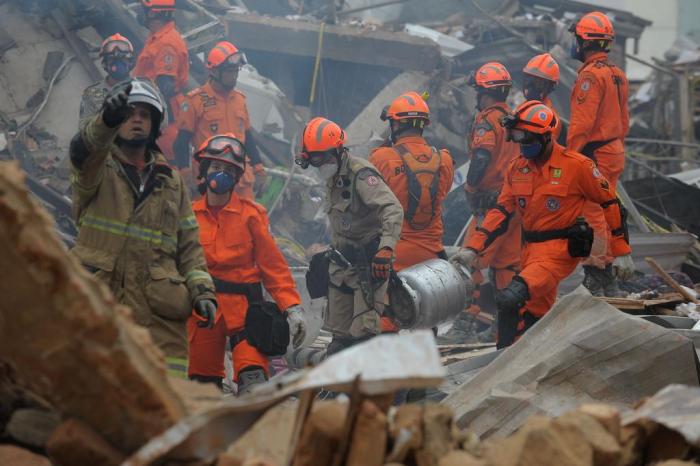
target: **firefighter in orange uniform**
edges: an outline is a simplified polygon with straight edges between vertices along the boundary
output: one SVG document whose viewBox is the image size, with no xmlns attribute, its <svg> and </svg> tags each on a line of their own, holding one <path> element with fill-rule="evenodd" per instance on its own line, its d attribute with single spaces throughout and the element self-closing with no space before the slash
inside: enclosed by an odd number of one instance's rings
<svg viewBox="0 0 700 466">
<path fill-rule="evenodd" d="M 473 265 L 482 251 L 507 229 L 507 225 L 518 212 L 522 219 L 524 245 L 521 272 L 515 276 L 507 287 L 496 293 L 496 301 L 499 311 L 499 348 L 510 345 L 550 309 L 556 298 L 558 284 L 575 269 L 581 258 L 588 255 L 593 241 L 592 231 L 582 216 L 585 202 L 594 202 L 603 208 L 605 217 L 613 232 L 612 252 L 621 265 L 626 262 L 631 252 L 619 202 L 609 183 L 591 160 L 578 153 L 565 149 L 554 141 L 552 135 L 558 123 L 551 109 L 536 100 L 523 103 L 511 116 L 504 119 L 509 139 L 519 143 L 521 156 L 512 162 L 506 172 L 502 191 L 495 207 L 489 210 L 480 230 L 470 239 L 465 248 L 454 256 L 453 260 L 466 266 Z"/>
<path fill-rule="evenodd" d="M 207 66 L 210 72 L 210 78 L 207 83 L 187 94 L 187 99 L 181 106 L 179 120 L 179 131 L 175 145 L 176 158 L 179 166 L 189 165 L 189 144 L 197 147 L 208 138 L 217 133 L 230 132 L 239 135 L 241 141 L 245 144 L 248 161 L 246 171 L 235 190 L 241 197 L 251 200 L 255 200 L 255 193 L 261 189 L 266 180 L 264 168 L 261 162 L 259 151 L 251 129 L 245 95 L 235 89 L 240 68 L 247 63 L 246 56 L 232 44 L 224 41 L 215 45 L 208 55 Z"/>
<path fill-rule="evenodd" d="M 612 193 L 616 192 L 617 182 L 624 169 L 624 140 L 629 128 L 628 97 L 628 81 L 623 71 L 608 60 L 614 37 L 613 25 L 607 16 L 598 11 L 583 16 L 571 29 L 575 39 L 572 45 L 572 56 L 583 62 L 573 88 L 570 102 L 571 114 L 567 140 L 567 148 L 585 155 L 594 160 L 600 171 L 610 183 Z M 618 287 L 615 278 L 623 279 L 630 278 L 619 274 L 611 265 L 613 260 L 610 242 L 614 240 L 604 220 L 603 213 L 599 206 L 592 202 L 585 206 L 585 215 L 595 232 L 595 241 L 590 258 L 584 262 L 584 284 L 595 296 L 623 296 Z"/>
<path fill-rule="evenodd" d="M 169 161 L 173 160 L 173 145 L 177 132 L 176 124 L 178 103 L 183 97 L 181 93 L 185 90 L 189 79 L 189 56 L 186 43 L 176 28 L 174 18 L 174 13 L 176 6 L 176 0 L 141 0 L 143 9 L 142 14 L 144 24 L 150 31 L 143 48 L 137 59 L 132 75 L 136 77 L 145 77 L 156 83 L 168 104 L 168 117 L 171 124 L 163 130 L 158 143 Z"/>
<path fill-rule="evenodd" d="M 466 232 L 464 244 L 468 243 L 480 229 L 486 212 L 495 205 L 503 183 L 504 172 L 509 163 L 518 156 L 518 145 L 506 140 L 504 130 L 500 123 L 501 118 L 509 113 L 510 109 L 505 102 L 512 85 L 512 79 L 506 68 L 501 63 L 491 62 L 480 67 L 470 78 L 470 85 L 477 91 L 477 108 L 479 112 L 475 118 L 468 143 L 469 149 L 470 165 L 465 186 L 467 198 L 473 217 Z M 520 259 L 520 220 L 516 217 L 508 226 L 508 231 L 480 254 L 473 277 L 475 285 L 475 298 L 479 298 L 479 288 L 484 279 L 480 270 L 488 267 L 490 271 L 490 280 L 495 290 L 501 289 L 507 285 L 519 269 Z M 474 336 L 475 322 L 470 314 L 477 314 L 481 311 L 477 305 L 472 305 L 468 313 L 462 313 L 455 321 L 452 327 L 441 340 L 446 343 L 464 342 L 466 337 Z"/>
<path fill-rule="evenodd" d="M 551 100 L 548 96 L 555 88 L 559 81 L 560 73 L 558 63 L 548 52 L 534 57 L 527 63 L 523 69 L 524 76 L 523 85 L 523 94 L 527 100 L 537 100 L 543 103 L 554 112 L 555 116 L 560 123 L 559 116 L 554 107 Z M 559 141 L 562 125 L 558 124 L 554 133 L 555 140 Z"/>
<path fill-rule="evenodd" d="M 205 328 L 201 318 L 194 316 L 188 321 L 189 353 L 189 378 L 203 382 L 213 382 L 220 386 L 224 374 L 224 358 L 227 335 L 231 338 L 234 372 L 239 394 L 249 392 L 252 386 L 266 382 L 268 375 L 268 358 L 251 342 L 260 341 L 260 328 L 250 328 L 248 317 L 250 304 L 262 303 L 262 286 L 270 293 L 282 315 L 286 312 L 290 335 L 295 346 L 299 346 L 305 337 L 306 329 L 300 297 L 287 264 L 269 230 L 269 222 L 265 209 L 255 202 L 239 197 L 233 189 L 245 170 L 245 150 L 241 141 L 232 134 L 214 135 L 204 142 L 195 156 L 199 164 L 199 178 L 203 180 L 199 187 L 203 197 L 193 203 L 193 208 L 200 230 L 200 239 L 206 258 L 208 268 L 214 282 L 219 309 L 212 330 Z M 262 339 L 278 340 L 271 328 L 266 328 Z"/>
<path fill-rule="evenodd" d="M 429 124 L 430 110 L 424 99 L 415 92 L 409 92 L 400 96 L 384 109 L 380 118 L 389 122 L 392 145 L 379 147 L 373 151 L 369 158 L 400 202 L 404 210 L 404 219 L 400 239 L 396 246 L 393 268 L 397 272 L 405 268 L 436 257 L 447 259 L 443 246 L 442 203 L 450 189 L 454 175 L 453 161 L 447 150 L 438 151 L 433 147 L 429 146 L 422 136 L 425 125 Z M 394 331 L 398 330 L 389 317 L 384 316 L 381 321 L 382 331 Z"/>
</svg>

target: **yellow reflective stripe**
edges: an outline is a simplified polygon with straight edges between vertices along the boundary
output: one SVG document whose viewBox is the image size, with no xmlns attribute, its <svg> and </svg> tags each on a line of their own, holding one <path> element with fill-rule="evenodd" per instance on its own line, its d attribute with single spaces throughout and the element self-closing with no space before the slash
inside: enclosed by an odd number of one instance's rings
<svg viewBox="0 0 700 466">
<path fill-rule="evenodd" d="M 179 229 L 182 230 L 187 230 L 196 229 L 198 228 L 198 224 L 194 215 L 192 215 L 180 220 L 179 225 Z"/>
<path fill-rule="evenodd" d="M 110 219 L 95 216 L 90 214 L 85 214 L 80 220 L 80 227 L 86 227 L 116 235 L 121 236 L 138 239 L 144 241 L 149 242 L 155 245 L 159 245 L 165 242 L 172 245 L 176 245 L 176 240 L 172 238 L 163 235 L 161 231 L 115 221 Z"/>
<path fill-rule="evenodd" d="M 206 272 L 198 270 L 191 270 L 186 274 L 185 279 L 188 283 L 191 280 L 205 280 L 210 281 L 212 280 L 210 274 Z"/>
<path fill-rule="evenodd" d="M 186 359 L 171 357 L 165 357 L 166 361 L 167 371 L 169 375 L 180 378 L 187 379 L 188 375 L 188 360 Z"/>
</svg>

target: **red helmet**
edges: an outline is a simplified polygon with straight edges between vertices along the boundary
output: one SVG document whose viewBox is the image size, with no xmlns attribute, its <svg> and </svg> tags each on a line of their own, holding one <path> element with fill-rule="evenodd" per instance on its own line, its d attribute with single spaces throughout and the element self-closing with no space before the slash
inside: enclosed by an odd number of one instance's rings
<svg viewBox="0 0 700 466">
<path fill-rule="evenodd" d="M 540 101 L 531 100 L 523 103 L 510 115 L 505 116 L 502 120 L 502 124 L 507 130 L 507 139 L 515 142 L 519 142 L 527 137 L 526 133 L 543 134 L 552 134 L 559 124 L 553 111 Z"/>
<path fill-rule="evenodd" d="M 133 57 L 134 51 L 133 45 L 131 43 L 126 37 L 118 33 L 108 37 L 102 42 L 99 56 L 103 58 L 107 56 L 118 56 L 130 58 Z"/>
<path fill-rule="evenodd" d="M 301 152 L 294 161 L 303 168 L 307 168 L 310 164 L 318 166 L 314 161 L 315 158 L 320 165 L 328 156 L 337 155 L 339 150 L 342 148 L 346 140 L 345 132 L 335 123 L 327 119 L 320 117 L 316 117 L 307 123 L 302 134 L 302 143 Z"/>
<path fill-rule="evenodd" d="M 153 12 L 157 12 L 174 11 L 176 8 L 176 0 L 141 0 L 142 5 L 148 9 Z"/>
<path fill-rule="evenodd" d="M 244 144 L 232 133 L 227 133 L 212 136 L 202 143 L 194 156 L 195 161 L 200 162 L 203 160 L 216 160 L 234 165 L 244 171 L 246 160 L 245 162 L 246 153 Z"/>
<path fill-rule="evenodd" d="M 384 108 L 380 117 L 382 121 L 391 120 L 397 121 L 407 119 L 421 119 L 429 121 L 430 111 L 428 106 L 424 98 L 416 92 L 412 91 L 403 94 L 398 97 L 388 106 Z"/>
<path fill-rule="evenodd" d="M 489 89 L 501 87 L 512 87 L 512 79 L 505 66 L 497 62 L 489 62 L 480 67 L 470 78 L 469 83 L 472 87 L 485 89 Z"/>
<path fill-rule="evenodd" d="M 577 36 L 584 40 L 613 40 L 615 36 L 613 25 L 609 18 L 604 13 L 596 11 L 585 15 L 572 27 L 572 31 Z"/>
<path fill-rule="evenodd" d="M 528 75 L 544 79 L 558 84 L 560 74 L 559 71 L 559 67 L 555 59 L 548 53 L 543 53 L 545 54 L 538 55 L 532 58 L 523 69 L 523 72 Z"/>
<path fill-rule="evenodd" d="M 239 51 L 239 49 L 233 44 L 227 41 L 223 41 L 216 44 L 209 53 L 207 59 L 207 68 L 211 70 L 225 64 L 230 64 L 236 66 L 246 65 L 247 61 L 245 54 Z"/>
</svg>

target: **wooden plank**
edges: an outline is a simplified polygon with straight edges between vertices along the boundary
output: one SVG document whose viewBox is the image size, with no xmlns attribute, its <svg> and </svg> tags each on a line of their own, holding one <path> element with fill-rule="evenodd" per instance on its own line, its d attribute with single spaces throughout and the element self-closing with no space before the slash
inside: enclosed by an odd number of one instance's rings
<svg viewBox="0 0 700 466">
<path fill-rule="evenodd" d="M 322 58 L 368 65 L 391 67 L 406 70 L 432 71 L 440 66 L 441 56 L 438 45 L 428 39 L 411 36 L 405 33 L 376 30 L 372 31 L 337 25 L 327 25 L 323 31 Z M 320 23 L 293 20 L 277 17 L 265 17 L 253 14 L 238 14 L 230 13 L 223 19 L 227 24 L 230 38 L 241 50 L 255 50 L 297 56 L 316 58 L 319 35 Z"/>
<path fill-rule="evenodd" d="M 685 298 L 685 300 L 692 302 L 696 304 L 700 304 L 700 301 L 693 296 L 687 291 L 666 272 L 654 259 L 650 257 L 646 257 L 645 260 L 658 274 L 665 282 Z"/>
</svg>

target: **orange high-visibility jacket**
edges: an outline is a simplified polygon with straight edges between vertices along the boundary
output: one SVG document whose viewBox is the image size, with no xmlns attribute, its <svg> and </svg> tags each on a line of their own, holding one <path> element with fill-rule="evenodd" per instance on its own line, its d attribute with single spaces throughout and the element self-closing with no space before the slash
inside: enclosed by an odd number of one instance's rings
<svg viewBox="0 0 700 466">
<path fill-rule="evenodd" d="M 435 207 L 434 216 L 428 225 L 423 229 L 417 230 L 410 226 L 405 214 L 402 227 L 400 242 L 414 243 L 431 252 L 436 254 L 444 249 L 442 241 L 443 232 L 442 211 L 442 204 L 450 189 L 454 176 L 454 168 L 452 158 L 447 150 L 440 150 L 441 159 L 439 169 L 439 184 L 435 199 Z M 392 191 L 400 202 L 406 213 L 409 201 L 409 191 L 406 171 L 402 158 L 395 147 L 379 147 L 373 151 L 369 158 L 370 162 L 376 167 Z M 417 136 L 409 136 L 398 139 L 394 146 L 401 144 L 411 156 L 415 156 L 420 160 L 429 160 L 436 156 L 423 137 Z"/>
<path fill-rule="evenodd" d="M 132 75 L 136 77 L 145 77 L 155 82 L 158 76 L 172 76 L 175 80 L 175 92 L 179 92 L 186 88 L 189 78 L 189 55 L 185 41 L 177 30 L 173 21 L 167 23 L 158 31 L 150 33 L 138 58 Z"/>
<path fill-rule="evenodd" d="M 477 186 L 471 186 L 465 185 L 465 189 L 470 192 L 499 190 L 502 184 L 505 171 L 511 161 L 519 155 L 519 148 L 517 144 L 505 140 L 505 130 L 500 123 L 501 119 L 511 111 L 505 102 L 500 102 L 481 111 L 476 115 L 468 142 L 469 151 L 471 155 L 478 149 L 483 149 L 489 152 L 491 156 L 491 161 L 484 176 Z"/>
<path fill-rule="evenodd" d="M 609 61 L 606 53 L 600 52 L 590 56 L 588 60 L 580 67 L 570 100 L 571 116 L 567 139 L 567 148 L 577 152 L 585 152 L 584 147 L 588 144 L 597 143 L 602 153 L 618 154 L 624 152 L 624 139 L 629 129 L 628 96 L 628 82 L 624 72 Z"/>
<path fill-rule="evenodd" d="M 496 208 L 489 210 L 481 227 L 466 246 L 479 252 L 490 244 L 505 229 L 504 225 L 516 211 L 520 213 L 524 232 L 539 232 L 564 229 L 574 224 L 577 217 L 582 215 L 583 206 L 587 200 L 598 203 L 604 208 L 605 218 L 613 233 L 613 256 L 628 255 L 631 251 L 624 235 L 620 205 L 609 184 L 590 159 L 576 152 L 565 150 L 562 146 L 555 144 L 550 158 L 540 168 L 533 162 L 520 157 L 511 163 L 508 169 L 502 190 Z M 562 255 L 568 255 L 567 239 L 556 239 L 545 242 L 549 250 L 559 249 Z"/>
<path fill-rule="evenodd" d="M 216 217 L 208 210 L 204 196 L 193 203 L 193 210 L 199 225 L 201 243 L 204 250 L 208 268 L 212 277 L 235 283 L 261 283 L 270 294 L 282 311 L 294 305 L 301 304 L 301 300 L 288 266 L 269 230 L 269 221 L 264 207 L 252 201 L 241 198 L 233 192 L 229 203 L 223 207 Z M 238 302 L 225 306 L 220 305 L 220 315 L 224 315 L 227 320 L 241 320 L 241 314 L 247 311 L 247 301 L 242 295 L 232 295 L 237 297 Z M 224 298 L 223 302 L 231 301 Z"/>
</svg>

